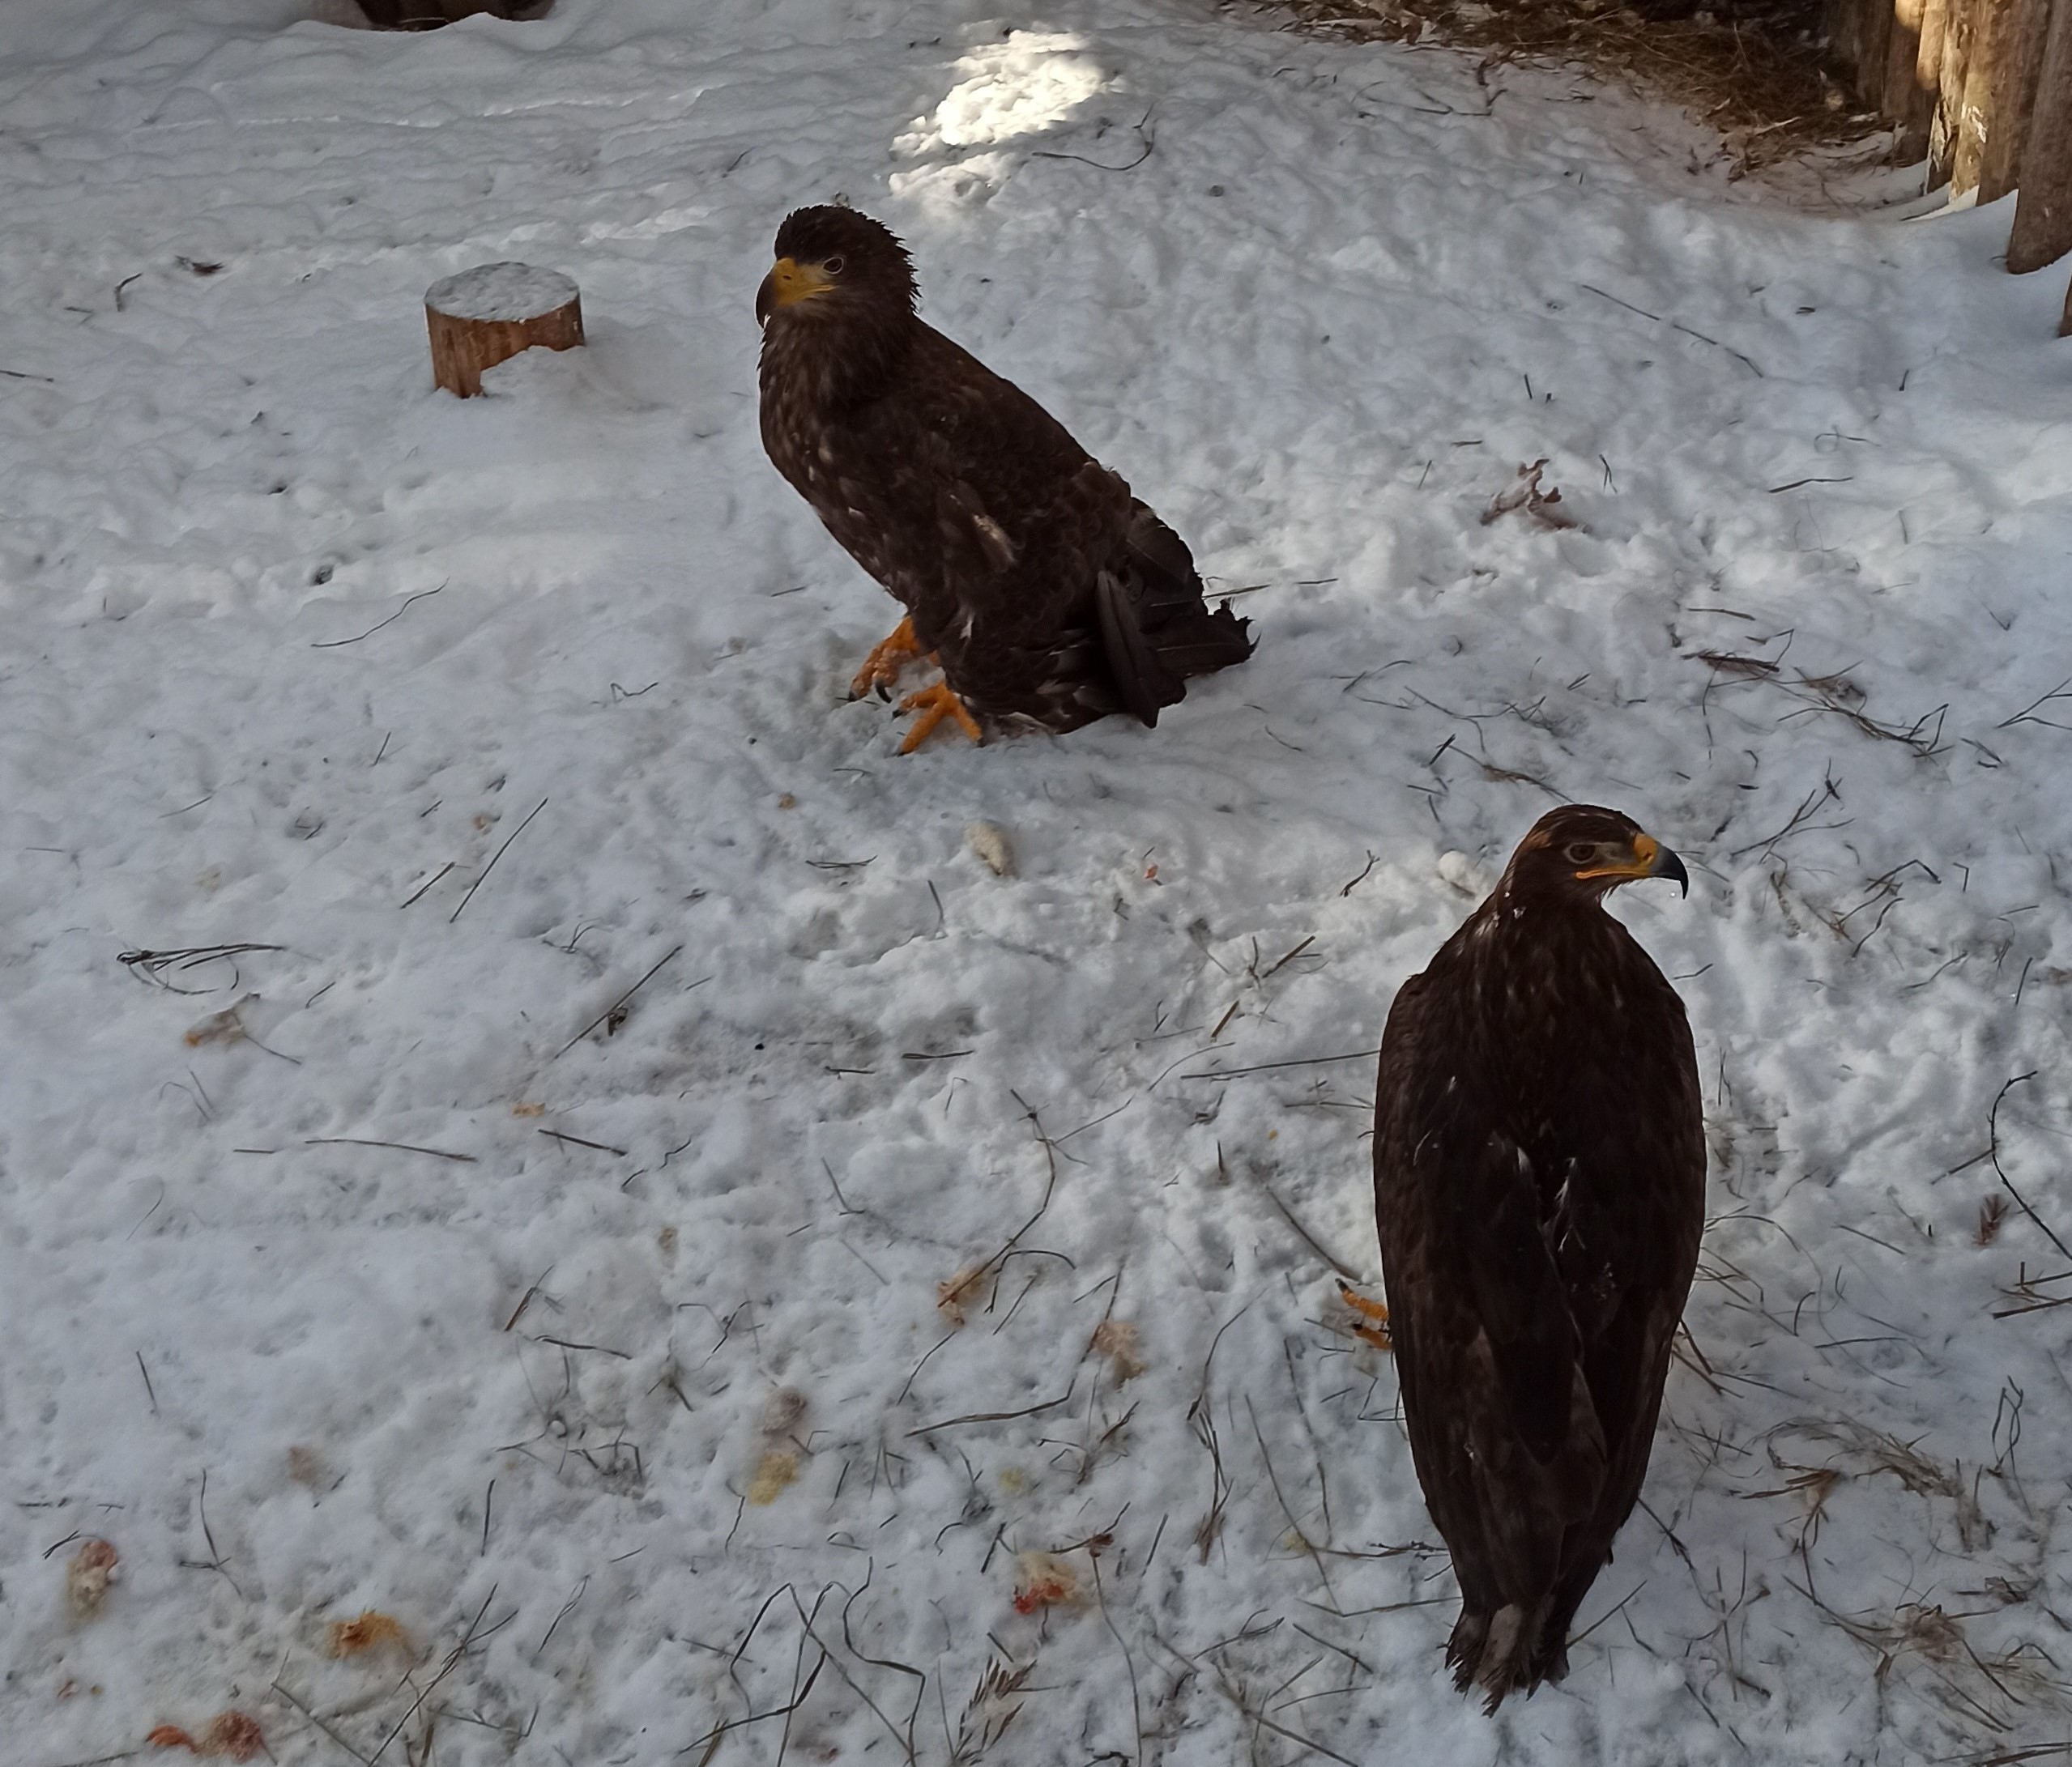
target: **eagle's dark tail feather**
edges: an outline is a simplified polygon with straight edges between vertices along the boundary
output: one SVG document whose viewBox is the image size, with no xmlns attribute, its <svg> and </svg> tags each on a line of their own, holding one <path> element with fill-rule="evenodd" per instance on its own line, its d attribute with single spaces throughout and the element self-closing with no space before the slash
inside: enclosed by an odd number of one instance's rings
<svg viewBox="0 0 2072 1767">
<path fill-rule="evenodd" d="M 1554 1603 L 1545 1599 L 1530 1608 L 1515 1604 L 1503 1605 L 1493 1613 L 1464 1609 L 1447 1645 L 1447 1661 L 1454 1671 L 1456 1684 L 1464 1692 L 1477 1688 L 1486 1697 L 1486 1710 L 1493 1714 L 1507 1694 L 1521 1688 L 1528 1695 L 1543 1683 L 1560 1682 L 1567 1672 L 1567 1636 L 1569 1615 L 1550 1611 Z"/>
<path fill-rule="evenodd" d="M 1156 726 L 1159 709 L 1183 698 L 1185 678 L 1215 671 L 1248 658 L 1253 648 L 1247 621 L 1232 615 L 1226 607 L 1209 610 L 1204 588 L 1184 543 L 1140 501 L 1135 507 L 1129 537 L 1128 573 L 1102 572 L 1095 595 L 1106 660 L 1127 708 L 1147 726 Z"/>
</svg>

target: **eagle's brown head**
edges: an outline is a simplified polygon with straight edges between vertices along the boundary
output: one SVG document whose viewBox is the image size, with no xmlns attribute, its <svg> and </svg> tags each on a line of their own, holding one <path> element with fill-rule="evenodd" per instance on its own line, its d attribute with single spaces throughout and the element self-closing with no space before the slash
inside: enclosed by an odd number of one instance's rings
<svg viewBox="0 0 2072 1767">
<path fill-rule="evenodd" d="M 911 317 L 919 298 L 910 259 L 900 241 L 882 224 L 855 210 L 833 206 L 814 206 L 795 210 L 782 222 L 774 241 L 776 262 L 757 290 L 757 321 L 766 327 L 774 315 L 829 321 L 848 317 Z"/>
<path fill-rule="evenodd" d="M 1531 898 L 1593 904 L 1621 884 L 1645 878 L 1664 877 L 1676 880 L 1688 895 L 1688 875 L 1681 860 L 1621 812 L 1597 806 L 1568 804 L 1544 815 L 1520 842 L 1511 860 L 1499 892 L 1515 902 Z"/>
</svg>

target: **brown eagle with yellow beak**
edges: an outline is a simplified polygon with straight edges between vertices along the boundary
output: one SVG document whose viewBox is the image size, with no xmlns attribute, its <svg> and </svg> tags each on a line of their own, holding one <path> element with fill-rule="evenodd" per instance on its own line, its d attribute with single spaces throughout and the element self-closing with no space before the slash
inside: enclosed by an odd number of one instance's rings
<svg viewBox="0 0 2072 1767">
<path fill-rule="evenodd" d="M 1184 695 L 1186 679 L 1243 661 L 1252 649 L 1247 624 L 1224 607 L 1211 612 L 1187 546 L 1112 472 L 1092 458 L 1034 400 L 917 317 L 918 291 L 909 256 L 897 238 L 875 219 L 845 207 L 809 207 L 789 215 L 775 237 L 776 263 L 759 288 L 761 428 L 768 457 L 851 556 L 907 608 L 907 619 L 866 658 L 851 693 L 889 690 L 908 661 L 923 656 L 940 664 L 944 679 L 902 703 L 921 714 L 901 748 L 909 753 L 945 717 L 978 740 L 983 719 L 1068 730 L 1110 713 L 1127 711 L 1148 725 Z"/>
<path fill-rule="evenodd" d="M 1451 1554 L 1463 1601 L 1446 1653 L 1461 1689 L 1481 1688 L 1492 1711 L 1505 1695 L 1565 1675 L 1568 1628 L 1641 1490 L 1675 1333 L 1693 1275 L 1704 1216 L 1705 1149 L 1694 1045 L 1681 1000 L 1648 955 L 1602 905 L 1613 888 L 1644 878 L 1689 881 L 1678 858 L 1615 810 L 1570 805 L 1541 817 L 1518 846 L 1496 888 L 1393 1001 L 1379 1055 L 1375 1158 L 1377 1224 L 1405 1420 L 1419 1484 Z"/>
</svg>

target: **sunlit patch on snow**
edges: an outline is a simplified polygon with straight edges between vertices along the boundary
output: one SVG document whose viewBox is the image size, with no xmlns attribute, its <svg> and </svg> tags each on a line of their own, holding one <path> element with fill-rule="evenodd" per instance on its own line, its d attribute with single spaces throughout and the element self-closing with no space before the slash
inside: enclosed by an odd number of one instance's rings
<svg viewBox="0 0 2072 1767">
<path fill-rule="evenodd" d="M 972 201 L 981 201 L 1004 184 L 1016 164 L 1010 155 L 995 151 L 976 155 L 946 164 L 928 164 L 910 172 L 893 172 L 889 180 L 889 187 L 893 196 L 940 209 L 949 209 Z"/>
<path fill-rule="evenodd" d="M 1001 44 L 987 45 L 961 59 L 955 70 L 962 77 L 927 118 L 917 120 L 916 130 L 894 144 L 903 151 L 918 152 L 943 146 L 953 148 L 990 145 L 1041 132 L 1057 126 L 1109 83 L 1109 76 L 1085 51 L 1085 40 L 1077 34 L 1014 32 Z"/>
<path fill-rule="evenodd" d="M 1003 42 L 978 48 L 956 63 L 957 81 L 935 109 L 894 142 L 895 151 L 910 156 L 959 155 L 951 165 L 937 164 L 893 177 L 894 192 L 960 198 L 998 186 L 1013 168 L 1014 156 L 995 151 L 966 154 L 965 150 L 988 150 L 1057 130 L 1075 120 L 1087 102 L 1115 86 L 1114 76 L 1089 53 L 1086 39 L 1075 33 L 1014 32 Z"/>
<path fill-rule="evenodd" d="M 672 205 L 645 218 L 633 220 L 600 219 L 586 225 L 582 237 L 586 245 L 612 239 L 638 239 L 659 237 L 691 229 L 706 224 L 712 213 L 709 204 Z"/>
</svg>

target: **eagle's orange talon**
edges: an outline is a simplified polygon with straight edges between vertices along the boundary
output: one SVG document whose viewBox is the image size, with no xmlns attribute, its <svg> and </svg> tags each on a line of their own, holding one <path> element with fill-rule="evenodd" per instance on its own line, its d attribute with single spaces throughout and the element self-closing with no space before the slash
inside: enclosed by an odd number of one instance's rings
<svg viewBox="0 0 2072 1767">
<path fill-rule="evenodd" d="M 1356 1323 L 1351 1327 L 1354 1335 L 1369 1344 L 1387 1351 L 1394 1348 L 1388 1325 L 1389 1312 L 1386 1304 L 1361 1296 L 1341 1279 L 1337 1285 L 1342 1300 L 1351 1311 L 1365 1323 Z"/>
<path fill-rule="evenodd" d="M 902 620 L 898 626 L 870 652 L 851 681 L 851 698 L 859 699 L 873 691 L 888 689 L 894 684 L 906 664 L 922 654 L 910 617 Z"/>
<path fill-rule="evenodd" d="M 910 695 L 900 703 L 900 711 L 917 710 L 920 714 L 914 725 L 900 746 L 899 753 L 910 754 L 917 749 L 945 718 L 953 719 L 975 743 L 983 740 L 982 729 L 947 683 L 939 683 Z"/>
</svg>

